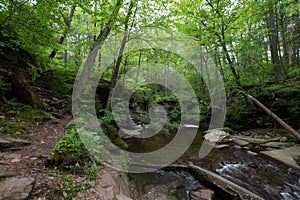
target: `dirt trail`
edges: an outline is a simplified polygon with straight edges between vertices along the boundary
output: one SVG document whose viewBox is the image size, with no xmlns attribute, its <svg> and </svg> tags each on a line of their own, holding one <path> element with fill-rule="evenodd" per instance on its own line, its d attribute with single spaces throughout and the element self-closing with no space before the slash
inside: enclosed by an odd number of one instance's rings
<svg viewBox="0 0 300 200">
<path fill-rule="evenodd" d="M 32 125 L 24 135 L 22 133 L 22 137 L 25 136 L 30 141 L 30 145 L 21 147 L 21 149 L 19 150 L 3 152 L 0 152 L 0 172 L 11 172 L 16 173 L 16 176 L 21 177 L 31 177 L 35 179 L 33 189 L 30 195 L 29 199 L 45 199 L 46 192 L 55 185 L 61 182 L 60 178 L 56 176 L 50 176 L 49 171 L 45 166 L 45 164 L 50 155 L 51 151 L 55 146 L 61 137 L 65 132 L 67 124 L 71 121 L 71 116 L 67 114 L 60 119 L 55 119 L 49 120 L 40 124 L 37 123 Z"/>
</svg>

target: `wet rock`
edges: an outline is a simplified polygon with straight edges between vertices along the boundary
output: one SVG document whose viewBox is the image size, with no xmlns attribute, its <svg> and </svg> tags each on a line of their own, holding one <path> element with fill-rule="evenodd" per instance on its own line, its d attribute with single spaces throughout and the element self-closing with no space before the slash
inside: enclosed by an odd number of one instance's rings
<svg viewBox="0 0 300 200">
<path fill-rule="evenodd" d="M 293 158 L 298 165 L 300 165 L 300 155 L 296 156 L 293 157 Z"/>
<path fill-rule="evenodd" d="M 258 154 L 252 151 L 248 150 L 247 153 L 254 156 L 257 156 Z"/>
<path fill-rule="evenodd" d="M 225 144 L 220 144 L 222 145 L 217 145 L 213 148 L 217 149 L 221 149 L 229 147 L 229 145 Z"/>
<path fill-rule="evenodd" d="M 280 140 L 280 142 L 287 142 L 288 140 L 288 138 L 286 137 L 282 137 Z"/>
<path fill-rule="evenodd" d="M 258 168 L 258 165 L 254 163 L 250 163 L 247 165 L 251 168 L 256 169 Z"/>
<path fill-rule="evenodd" d="M 27 199 L 31 191 L 33 186 L 34 180 L 33 178 L 25 178 L 27 177 L 22 178 L 12 177 L 13 178 L 8 178 L 0 182 L 0 199 L 20 200 Z"/>
<path fill-rule="evenodd" d="M 232 146 L 236 149 L 241 149 L 242 147 L 238 145 L 237 145 Z"/>
<path fill-rule="evenodd" d="M 0 150 L 3 151 L 10 151 L 11 149 L 18 148 L 22 146 L 25 146 L 30 144 L 31 143 L 27 140 L 22 139 L 18 138 L 8 137 L 10 136 L 4 136 L 6 137 L 1 137 L 0 140 Z"/>
<path fill-rule="evenodd" d="M 296 157 L 300 156 L 300 146 L 295 146 L 291 147 L 283 149 L 270 151 L 266 151 L 260 152 L 263 154 L 273 158 L 289 166 L 299 170 L 300 168 L 300 167 L 294 159 Z"/>
<path fill-rule="evenodd" d="M 214 191 L 211 190 L 206 188 L 202 188 L 204 189 L 200 189 L 199 191 L 191 191 L 190 196 L 191 196 L 191 200 L 212 200 L 214 197 Z"/>
</svg>

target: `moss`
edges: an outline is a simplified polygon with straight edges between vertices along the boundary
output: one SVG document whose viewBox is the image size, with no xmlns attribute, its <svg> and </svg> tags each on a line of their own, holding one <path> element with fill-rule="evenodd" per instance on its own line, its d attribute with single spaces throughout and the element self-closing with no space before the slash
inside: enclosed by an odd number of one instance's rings
<svg viewBox="0 0 300 200">
<path fill-rule="evenodd" d="M 24 125 L 21 124 L 13 121 L 12 120 L 4 119 L 0 119 L 0 133 L 9 134 L 19 132 L 23 130 L 24 129 L 25 129 Z"/>
<path fill-rule="evenodd" d="M 44 121 L 52 118 L 52 115 L 49 113 L 39 109 L 30 108 L 26 108 L 26 109 L 22 111 L 18 114 L 17 113 L 16 119 L 23 121 L 31 121 L 42 122 Z"/>
<path fill-rule="evenodd" d="M 171 194 L 169 194 L 167 197 L 168 200 L 176 200 L 179 199 L 175 196 L 177 195 Z"/>
<path fill-rule="evenodd" d="M 118 133 L 118 129 L 113 126 L 113 125 L 106 123 L 102 123 L 102 127 L 103 131 L 111 140 L 115 145 L 121 148 L 125 149 L 129 148 L 128 147 L 127 143 L 123 141 Z"/>
</svg>

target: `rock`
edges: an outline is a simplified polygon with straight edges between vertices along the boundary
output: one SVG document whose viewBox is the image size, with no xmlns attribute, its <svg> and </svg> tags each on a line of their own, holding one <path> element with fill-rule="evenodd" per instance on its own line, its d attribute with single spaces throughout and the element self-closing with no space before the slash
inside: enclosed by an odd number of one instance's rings
<svg viewBox="0 0 300 200">
<path fill-rule="evenodd" d="M 12 177 L 13 178 L 8 178 L 0 182 L 0 199 L 20 200 L 27 199 L 31 191 L 33 186 L 34 180 L 33 178 L 25 178 L 27 177 L 22 178 Z"/>
<path fill-rule="evenodd" d="M 278 148 L 277 149 L 279 148 L 283 148 L 292 146 L 293 144 L 282 142 L 269 142 L 265 144 L 260 145 L 262 146 L 274 148 Z"/>
<path fill-rule="evenodd" d="M 265 134 L 264 139 L 269 140 L 273 139 L 268 135 L 266 135 Z"/>
<path fill-rule="evenodd" d="M 217 145 L 213 147 L 216 149 L 221 149 L 229 147 L 229 145 L 225 144 L 220 144 L 222 145 Z"/>
<path fill-rule="evenodd" d="M 212 130 L 205 131 L 206 135 L 205 133 L 204 138 L 210 142 L 220 142 L 231 141 L 230 135 L 226 132 L 221 130 L 216 129 L 212 129 Z"/>
<path fill-rule="evenodd" d="M 27 140 L 22 139 L 18 138 L 15 138 L 7 136 L 3 137 L 1 137 L 0 140 L 0 150 L 3 151 L 8 151 L 14 148 L 20 148 L 18 147 L 28 145 L 31 143 Z"/>
<path fill-rule="evenodd" d="M 241 140 L 245 140 L 244 141 L 254 144 L 264 144 L 268 142 L 269 142 L 269 140 L 258 138 L 254 138 L 246 136 L 237 136 L 235 137 Z"/>
<path fill-rule="evenodd" d="M 134 130 L 120 129 L 118 133 L 119 134 L 121 138 L 126 140 L 127 138 L 127 140 L 137 136 L 141 135 L 142 128 L 140 129 Z"/>
<path fill-rule="evenodd" d="M 232 146 L 236 149 L 241 149 L 242 147 L 238 145 L 237 145 Z"/>
<path fill-rule="evenodd" d="M 199 191 L 191 191 L 190 196 L 191 196 L 191 200 L 213 200 L 214 196 L 214 191 L 211 190 L 206 188 L 202 188 L 204 189 L 200 189 Z"/>
<path fill-rule="evenodd" d="M 0 179 L 5 178 L 7 178 L 17 176 L 17 173 L 13 172 L 6 172 L 0 171 Z"/>
<path fill-rule="evenodd" d="M 258 168 L 258 165 L 254 163 L 250 163 L 247 165 L 251 168 L 256 169 Z"/>
<path fill-rule="evenodd" d="M 293 158 L 298 165 L 300 165 L 300 155 L 296 156 L 293 157 Z"/>
<path fill-rule="evenodd" d="M 296 157 L 300 156 L 300 146 L 294 146 L 292 147 L 291 147 L 283 149 L 270 151 L 262 151 L 261 153 L 279 161 L 285 164 L 298 170 L 300 170 L 300 167 L 294 159 Z"/>
<path fill-rule="evenodd" d="M 281 137 L 274 137 L 269 140 L 271 141 L 280 141 Z"/>
<path fill-rule="evenodd" d="M 127 176 L 123 173 L 121 173 L 107 167 L 102 167 L 97 171 L 97 175 L 96 179 L 90 184 L 93 186 L 91 190 L 86 194 L 80 192 L 76 197 L 75 200 L 92 199 L 115 200 L 130 200 L 130 196 L 129 185 Z"/>
<path fill-rule="evenodd" d="M 280 142 L 287 142 L 288 140 L 288 138 L 286 137 L 282 137 L 280 140 Z"/>
<path fill-rule="evenodd" d="M 233 142 L 240 146 L 245 146 L 249 144 L 250 143 L 244 140 L 242 140 L 236 137 L 233 137 L 232 140 Z"/>
<path fill-rule="evenodd" d="M 252 151 L 248 150 L 247 149 L 247 153 L 254 156 L 257 156 L 258 154 Z"/>
</svg>

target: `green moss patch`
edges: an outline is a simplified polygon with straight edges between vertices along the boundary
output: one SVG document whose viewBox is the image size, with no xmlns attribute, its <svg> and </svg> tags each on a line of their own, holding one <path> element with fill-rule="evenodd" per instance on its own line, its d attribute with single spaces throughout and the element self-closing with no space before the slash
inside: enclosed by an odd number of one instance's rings
<svg viewBox="0 0 300 200">
<path fill-rule="evenodd" d="M 26 109 L 22 111 L 17 114 L 16 119 L 20 120 L 21 121 L 31 121 L 42 122 L 46 120 L 48 120 L 52 118 L 52 115 L 49 113 L 39 109 L 30 108 L 26 108 Z"/>
<path fill-rule="evenodd" d="M 11 120 L 5 119 L 0 119 L 0 133 L 9 134 L 10 134 L 22 131 L 24 129 L 25 129 L 24 125 L 21 124 Z"/>
</svg>

